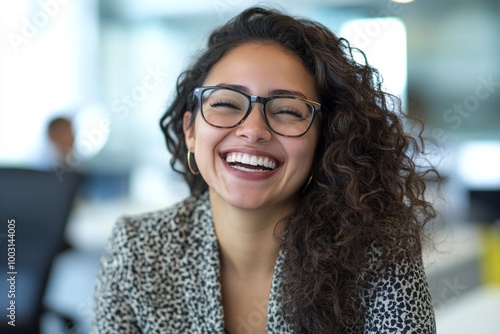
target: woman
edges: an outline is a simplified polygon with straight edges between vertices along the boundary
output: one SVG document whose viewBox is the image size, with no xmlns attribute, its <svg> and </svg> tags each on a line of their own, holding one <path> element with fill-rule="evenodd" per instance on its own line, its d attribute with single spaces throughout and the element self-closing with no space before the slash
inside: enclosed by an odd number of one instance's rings
<svg viewBox="0 0 500 334">
<path fill-rule="evenodd" d="M 425 184 L 410 155 L 420 152 L 418 142 L 404 133 L 400 118 L 391 108 L 397 104 L 391 96 L 381 91 L 376 70 L 353 60 L 350 45 L 318 23 L 296 19 L 272 10 L 250 8 L 210 35 L 207 49 L 191 67 L 180 76 L 174 101 L 161 120 L 168 148 L 173 154 L 172 167 L 179 167 L 191 190 L 193 197 L 167 210 L 122 219 L 117 223 L 110 243 L 103 257 L 97 284 L 93 325 L 94 333 L 396 333 L 434 333 L 435 329 L 431 300 L 421 260 L 422 228 L 436 213 L 423 196 Z"/>
</svg>

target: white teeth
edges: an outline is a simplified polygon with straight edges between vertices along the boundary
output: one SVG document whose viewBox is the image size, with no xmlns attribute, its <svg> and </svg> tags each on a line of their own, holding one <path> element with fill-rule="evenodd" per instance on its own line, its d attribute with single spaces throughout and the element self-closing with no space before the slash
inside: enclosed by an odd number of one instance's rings
<svg viewBox="0 0 500 334">
<path fill-rule="evenodd" d="M 268 172 L 268 170 L 258 169 L 254 169 L 243 167 L 244 166 L 234 165 L 236 166 L 232 166 L 235 168 L 243 171 L 250 172 Z"/>
<path fill-rule="evenodd" d="M 247 154 L 243 154 L 243 156 L 241 160 L 241 163 L 246 164 L 250 164 L 250 156 Z"/>
<path fill-rule="evenodd" d="M 271 169 L 275 169 L 277 165 L 276 161 L 267 157 L 260 156 L 250 155 L 246 153 L 229 153 L 226 157 L 226 162 L 231 163 L 237 162 L 240 163 L 255 166 L 262 166 Z M 247 170 L 248 168 L 243 169 Z"/>
</svg>

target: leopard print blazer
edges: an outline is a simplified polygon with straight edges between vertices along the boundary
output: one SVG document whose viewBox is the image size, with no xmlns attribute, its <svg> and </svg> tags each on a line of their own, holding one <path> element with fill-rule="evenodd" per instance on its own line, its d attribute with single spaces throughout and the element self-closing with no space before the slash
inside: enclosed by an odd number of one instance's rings
<svg viewBox="0 0 500 334">
<path fill-rule="evenodd" d="M 92 334 L 117 333 L 225 333 L 221 293 L 219 251 L 213 223 L 209 198 L 207 193 L 197 198 L 192 197 L 166 210 L 118 219 L 110 240 L 102 257 L 96 283 L 92 324 Z M 422 263 L 397 263 L 384 275 L 373 276 L 370 282 L 373 288 L 363 294 L 364 319 L 360 319 L 360 323 L 347 330 L 346 333 L 435 333 L 434 312 Z M 279 299 L 281 270 L 284 254 L 280 251 L 275 266 L 275 270 L 266 314 L 252 314 L 246 319 L 242 319 L 237 332 L 252 333 L 252 325 L 260 321 L 267 321 L 267 333 L 294 333 L 293 328 L 285 320 L 280 311 Z M 378 254 L 373 250 L 370 259 L 376 259 Z"/>
</svg>

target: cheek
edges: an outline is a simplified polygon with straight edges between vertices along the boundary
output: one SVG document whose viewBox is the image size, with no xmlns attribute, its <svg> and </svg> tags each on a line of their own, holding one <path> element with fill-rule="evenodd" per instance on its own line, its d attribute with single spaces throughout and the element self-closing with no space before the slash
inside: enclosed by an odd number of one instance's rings
<svg viewBox="0 0 500 334">
<path fill-rule="evenodd" d="M 297 166 L 297 169 L 303 169 L 309 171 L 313 161 L 314 155 L 316 148 L 317 140 L 312 138 L 304 142 L 292 144 L 288 146 L 290 150 L 288 150 L 290 158 L 294 158 L 294 162 Z"/>
<path fill-rule="evenodd" d="M 315 148 L 315 147 L 308 146 L 303 152 L 301 158 L 303 162 L 307 162 L 308 167 L 309 169 L 312 164 L 314 156 Z"/>
<path fill-rule="evenodd" d="M 196 145 L 199 149 L 204 150 L 211 148 L 221 141 L 224 136 L 224 130 L 216 128 L 208 125 L 202 121 L 200 122 L 197 121 L 195 126 L 196 126 L 195 134 L 196 138 Z"/>
<path fill-rule="evenodd" d="M 205 166 L 207 167 L 212 165 L 215 159 L 215 155 L 217 154 L 217 148 L 220 143 L 225 137 L 227 135 L 227 131 L 209 126 L 202 119 L 200 123 L 197 119 L 195 126 L 195 135 L 196 139 L 194 149 L 195 147 L 195 154 L 197 163 L 203 170 Z"/>
<path fill-rule="evenodd" d="M 314 159 L 314 158 L 317 148 L 319 142 L 320 132 L 320 126 L 318 122 L 320 120 L 316 120 L 313 124 L 309 132 L 310 132 L 310 136 L 308 142 L 309 142 L 308 147 L 308 153 L 310 158 L 311 164 Z"/>
<path fill-rule="evenodd" d="M 318 144 L 319 138 L 319 127 L 317 122 L 316 121 L 306 135 L 304 144 L 305 150 L 308 155 L 312 159 L 314 156 Z"/>
</svg>

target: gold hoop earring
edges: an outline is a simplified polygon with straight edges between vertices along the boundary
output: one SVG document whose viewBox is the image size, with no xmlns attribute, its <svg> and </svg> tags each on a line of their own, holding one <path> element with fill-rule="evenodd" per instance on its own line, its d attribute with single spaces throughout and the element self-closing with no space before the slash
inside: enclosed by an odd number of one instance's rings
<svg viewBox="0 0 500 334">
<path fill-rule="evenodd" d="M 190 171 L 193 175 L 197 175 L 201 173 L 199 171 L 195 171 L 192 166 L 191 163 L 191 152 L 188 148 L 187 155 L 187 161 L 188 167 Z M 194 157 L 194 154 L 193 155 Z"/>
<path fill-rule="evenodd" d="M 303 187 L 302 192 L 303 193 L 304 193 L 310 184 L 312 180 L 313 177 L 312 174 L 311 174 L 305 186 Z"/>
</svg>

